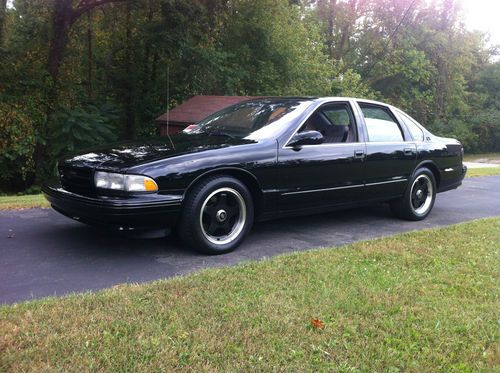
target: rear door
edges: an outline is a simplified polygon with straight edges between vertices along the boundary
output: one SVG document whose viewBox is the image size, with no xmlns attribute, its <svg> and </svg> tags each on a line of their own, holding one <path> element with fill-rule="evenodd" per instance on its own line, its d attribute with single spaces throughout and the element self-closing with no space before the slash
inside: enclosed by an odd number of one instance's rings
<svg viewBox="0 0 500 373">
<path fill-rule="evenodd" d="M 367 194 L 370 199 L 382 199 L 399 196 L 403 194 L 415 166 L 417 154 L 416 146 L 406 128 L 400 124 L 389 107 L 384 105 L 358 101 L 367 136 L 366 153 L 365 185 Z"/>
<path fill-rule="evenodd" d="M 292 147 L 286 144 L 278 149 L 278 169 L 279 175 L 276 188 L 280 191 L 279 206 L 280 211 L 303 210 L 327 208 L 334 205 L 348 204 L 359 199 L 363 194 L 364 186 L 363 182 L 365 147 L 364 141 L 360 141 L 355 118 L 350 101 L 327 103 L 315 110 L 297 131 L 316 130 L 323 134 L 325 141 L 321 144 Z"/>
</svg>

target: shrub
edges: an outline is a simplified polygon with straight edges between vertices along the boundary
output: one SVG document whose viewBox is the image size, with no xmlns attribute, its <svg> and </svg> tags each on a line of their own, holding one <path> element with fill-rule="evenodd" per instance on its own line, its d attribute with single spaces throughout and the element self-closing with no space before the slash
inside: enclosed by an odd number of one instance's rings
<svg viewBox="0 0 500 373">
<path fill-rule="evenodd" d="M 117 139 L 117 134 L 112 122 L 116 119 L 116 115 L 113 109 L 106 106 L 99 108 L 93 105 L 85 105 L 87 106 L 72 108 L 74 109 L 64 110 L 57 114 L 51 125 L 51 131 L 54 135 L 51 139 L 51 151 L 54 160 L 66 153 L 92 146 L 114 141 Z"/>
<path fill-rule="evenodd" d="M 498 151 L 500 150 L 500 110 L 493 108 L 482 111 L 471 117 L 470 122 L 472 126 L 472 130 L 477 136 L 476 148 L 472 150 L 479 152 Z"/>
<path fill-rule="evenodd" d="M 36 143 L 35 129 L 32 122 L 29 117 L 20 105 L 12 104 L 8 104 L 0 101 L 0 190 L 8 192 L 17 191 L 25 188 L 31 184 L 34 178 L 34 163 L 33 159 Z"/>
<path fill-rule="evenodd" d="M 452 137 L 458 139 L 463 145 L 466 152 L 471 153 L 476 153 L 496 151 L 500 150 L 500 110 L 493 108 L 472 113 L 463 119 L 450 119 L 447 123 L 437 122 L 429 126 L 429 130 L 439 136 Z"/>
<path fill-rule="evenodd" d="M 445 124 L 441 122 L 435 123 L 429 126 L 429 130 L 438 136 L 449 137 L 457 139 L 462 143 L 466 152 L 477 152 L 477 146 L 478 136 L 473 131 L 470 125 L 463 121 L 459 119 L 453 119 Z"/>
</svg>

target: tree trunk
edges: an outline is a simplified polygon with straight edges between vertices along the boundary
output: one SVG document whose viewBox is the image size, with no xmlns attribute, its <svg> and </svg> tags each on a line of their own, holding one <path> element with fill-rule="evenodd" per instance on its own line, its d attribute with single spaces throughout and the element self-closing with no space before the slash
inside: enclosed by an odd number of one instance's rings
<svg viewBox="0 0 500 373">
<path fill-rule="evenodd" d="M 87 73 L 88 87 L 87 85 L 88 91 L 88 98 L 90 101 L 93 97 L 93 61 L 92 38 L 92 21 L 91 12 L 89 11 L 87 15 L 87 45 L 88 69 Z"/>
<path fill-rule="evenodd" d="M 348 24 L 345 24 L 341 29 L 341 36 L 338 47 L 337 48 L 336 55 L 336 59 L 340 61 L 344 58 L 345 44 L 347 43 L 349 36 L 349 30 L 350 28 Z"/>
<path fill-rule="evenodd" d="M 446 53 L 448 52 L 448 45 L 452 44 L 452 34 L 448 32 L 451 28 L 452 23 L 453 11 L 455 4 L 455 0 L 445 0 L 443 4 L 443 9 L 440 16 L 440 31 L 448 35 L 447 41 L 447 45 L 441 47 L 437 54 L 437 65 L 438 77 L 436 95 L 436 110 L 438 118 L 442 120 L 446 118 L 446 103 L 448 99 L 450 85 L 452 79 L 450 75 L 449 62 L 446 57 Z"/>
<path fill-rule="evenodd" d="M 131 51 L 132 47 L 131 32 L 131 6 L 130 2 L 127 2 L 126 15 L 126 62 L 126 87 L 125 100 L 126 122 L 126 137 L 129 139 L 133 139 L 135 136 L 135 119 L 134 100 L 134 96 L 133 89 L 134 91 L 132 72 L 132 56 Z"/>
<path fill-rule="evenodd" d="M 329 0 L 327 6 L 328 12 L 327 45 L 330 59 L 334 57 L 334 47 L 335 49 L 334 43 L 335 33 L 336 11 L 336 0 Z"/>
<path fill-rule="evenodd" d="M 48 88 L 45 111 L 45 123 L 39 127 L 37 131 L 38 141 L 35 150 L 34 158 L 37 172 L 36 183 L 40 184 L 50 172 L 51 166 L 47 161 L 49 151 L 48 147 L 50 143 L 48 128 L 55 110 L 57 100 L 58 84 L 58 78 L 63 56 L 69 40 L 69 31 L 73 21 L 73 10 L 71 0 L 56 0 L 53 7 L 52 32 L 47 63 L 47 69 L 52 81 Z"/>
<path fill-rule="evenodd" d="M 4 27 L 6 14 L 6 10 L 7 0 L 0 0 L 0 46 L 4 45 L 3 44 Z"/>
<path fill-rule="evenodd" d="M 47 69 L 54 83 L 56 83 L 58 78 L 63 56 L 69 40 L 69 33 L 73 20 L 73 9 L 71 0 L 56 0 L 54 4 L 52 27 L 52 36 L 50 44 Z"/>
<path fill-rule="evenodd" d="M 150 70 L 150 66 L 151 52 L 152 44 L 150 35 L 147 35 L 146 38 L 144 52 L 143 68 L 142 87 L 142 97 L 145 98 L 148 94 L 151 86 L 151 82 L 150 77 L 151 77 Z M 152 24 L 153 14 L 154 11 L 152 1 L 150 0 L 149 3 L 149 9 L 147 17 L 147 23 Z"/>
<path fill-rule="evenodd" d="M 155 50 L 153 57 L 150 80 L 152 82 L 153 86 L 157 80 L 157 69 L 159 57 L 159 54 L 157 50 Z"/>
</svg>

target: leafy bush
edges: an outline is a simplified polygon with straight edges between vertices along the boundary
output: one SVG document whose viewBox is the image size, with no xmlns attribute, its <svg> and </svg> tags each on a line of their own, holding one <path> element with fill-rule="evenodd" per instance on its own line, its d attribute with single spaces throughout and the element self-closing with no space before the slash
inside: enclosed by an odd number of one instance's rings
<svg viewBox="0 0 500 373">
<path fill-rule="evenodd" d="M 9 192 L 23 189 L 31 183 L 34 177 L 34 165 L 33 156 L 36 144 L 36 139 L 34 127 L 29 117 L 20 105 L 8 104 L 0 101 L 0 190 Z"/>
<path fill-rule="evenodd" d="M 93 105 L 85 105 L 87 106 L 64 110 L 58 113 L 51 125 L 51 133 L 55 134 L 51 139 L 51 152 L 56 158 L 66 153 L 92 146 L 109 142 L 116 141 L 118 136 L 114 127 L 113 122 L 117 117 L 113 108 L 106 106 L 99 108 Z"/>
<path fill-rule="evenodd" d="M 432 124 L 429 128 L 432 132 L 439 136 L 451 137 L 459 140 L 463 145 L 466 152 L 471 153 L 477 153 L 495 151 L 500 150 L 500 111 L 496 109 L 491 109 L 474 114 L 470 114 L 464 119 L 453 119 L 445 123 L 439 122 Z"/>
<path fill-rule="evenodd" d="M 451 119 L 447 124 L 440 123 L 436 123 L 429 128 L 438 136 L 450 137 L 458 139 L 462 144 L 466 152 L 474 152 L 476 151 L 478 136 L 473 131 L 470 125 L 468 125 L 465 121 L 458 119 Z"/>
<path fill-rule="evenodd" d="M 490 109 L 479 113 L 471 117 L 470 122 L 472 126 L 472 130 L 477 136 L 477 141 L 473 150 L 473 151 L 477 152 L 500 151 L 500 109 Z"/>
<path fill-rule="evenodd" d="M 339 72 L 335 71 L 334 74 L 336 76 L 332 81 L 332 85 L 331 92 L 333 96 L 354 97 L 359 97 L 369 99 L 379 99 L 379 94 L 376 92 L 364 82 L 361 76 L 357 73 L 351 69 L 348 69 L 344 72 Z"/>
</svg>

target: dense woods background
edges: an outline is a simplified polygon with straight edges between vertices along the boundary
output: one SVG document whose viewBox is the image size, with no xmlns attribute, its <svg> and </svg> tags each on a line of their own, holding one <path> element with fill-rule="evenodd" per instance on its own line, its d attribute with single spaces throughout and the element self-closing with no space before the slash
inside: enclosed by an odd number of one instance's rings
<svg viewBox="0 0 500 373">
<path fill-rule="evenodd" d="M 4 0 L 0 1 L 0 191 L 19 191 L 41 182 L 53 169 L 56 158 L 64 152 L 100 143 L 155 134 L 153 119 L 168 109 L 195 94 L 247 95 L 337 95 L 373 98 L 389 102 L 404 109 L 435 133 L 459 138 L 469 152 L 498 150 L 500 146 L 500 63 L 495 61 L 496 49 L 487 46 L 485 35 L 465 30 L 456 0 L 142 0 L 16 0 L 9 4 Z"/>
</svg>

